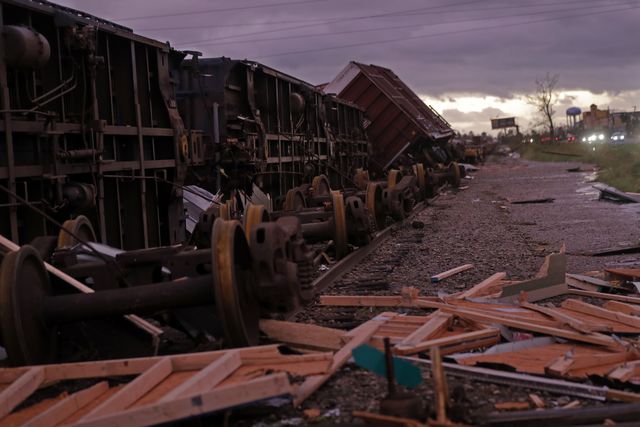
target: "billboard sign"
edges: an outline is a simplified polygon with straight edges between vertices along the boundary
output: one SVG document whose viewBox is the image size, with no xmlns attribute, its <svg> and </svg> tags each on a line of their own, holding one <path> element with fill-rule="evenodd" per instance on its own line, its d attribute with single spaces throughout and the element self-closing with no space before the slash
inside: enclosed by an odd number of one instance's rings
<svg viewBox="0 0 640 427">
<path fill-rule="evenodd" d="M 492 129 L 501 129 L 505 128 L 516 127 L 515 118 L 516 117 L 509 117 L 505 118 L 501 118 L 491 119 L 491 125 Z"/>
</svg>

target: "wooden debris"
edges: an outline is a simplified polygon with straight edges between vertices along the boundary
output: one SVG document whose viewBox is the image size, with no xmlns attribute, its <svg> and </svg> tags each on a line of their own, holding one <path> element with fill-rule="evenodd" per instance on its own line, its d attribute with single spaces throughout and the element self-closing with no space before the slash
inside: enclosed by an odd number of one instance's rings
<svg viewBox="0 0 640 427">
<path fill-rule="evenodd" d="M 579 290 L 570 290 L 568 293 L 571 295 L 589 297 L 602 299 L 611 300 L 636 304 L 640 304 L 640 297 L 627 296 L 623 295 L 610 294 L 601 292 L 595 292 Z"/>
<path fill-rule="evenodd" d="M 436 283 L 461 272 L 468 270 L 474 267 L 474 264 L 465 264 L 460 266 L 446 271 L 433 276 L 430 278 L 431 283 Z"/>
<path fill-rule="evenodd" d="M 570 286 L 580 289 L 588 291 L 598 291 L 604 287 L 609 288 L 613 287 L 606 281 L 601 279 L 588 276 L 584 275 L 572 274 L 566 274 L 565 277 L 566 283 Z"/>
<path fill-rule="evenodd" d="M 394 351 L 398 354 L 403 355 L 408 355 L 423 352 L 435 347 L 440 348 L 443 355 L 463 351 L 459 348 L 461 344 L 465 344 L 464 350 L 468 350 L 485 347 L 498 343 L 500 339 L 500 330 L 491 328 L 436 339 L 424 341 L 413 345 L 397 345 Z M 455 350 L 448 349 L 455 346 Z"/>
<path fill-rule="evenodd" d="M 530 406 L 528 402 L 500 402 L 502 403 L 497 403 L 494 405 L 495 409 L 502 410 L 520 410 L 529 409 Z"/>
<path fill-rule="evenodd" d="M 575 400 L 563 406 L 562 409 L 569 409 L 576 408 L 581 406 L 581 404 L 579 400 Z"/>
<path fill-rule="evenodd" d="M 605 309 L 622 313 L 629 315 L 633 315 L 640 316 L 640 305 L 631 304 L 614 301 L 607 301 L 603 306 Z"/>
<path fill-rule="evenodd" d="M 449 405 L 449 394 L 448 385 L 442 365 L 442 360 L 439 347 L 432 347 L 430 351 L 430 356 L 432 371 L 433 384 L 436 403 L 436 412 L 437 416 L 436 421 L 442 423 L 448 422 L 447 410 Z"/>
<path fill-rule="evenodd" d="M 494 274 L 488 278 L 478 284 L 467 290 L 458 295 L 457 294 L 457 298 L 471 298 L 479 296 L 484 295 L 487 290 L 492 290 L 500 281 L 506 277 L 506 272 L 500 272 Z"/>
<path fill-rule="evenodd" d="M 338 350 L 342 347 L 346 332 L 342 331 L 310 324 L 298 323 L 267 319 L 262 319 L 260 322 L 260 330 L 268 336 L 272 340 L 296 347 L 323 351 L 330 350 Z"/>
<path fill-rule="evenodd" d="M 600 199 L 613 201 L 620 203 L 640 203 L 640 198 L 627 193 L 625 193 L 613 187 L 603 184 L 599 183 L 592 186 L 600 191 Z"/>
<path fill-rule="evenodd" d="M 530 393 L 528 396 L 531 401 L 535 407 L 540 409 L 545 408 L 545 404 L 543 400 L 538 395 L 534 393 Z"/>
<path fill-rule="evenodd" d="M 568 299 L 562 302 L 562 307 L 570 310 L 587 314 L 597 317 L 611 320 L 635 327 L 640 328 L 640 318 L 623 313 L 613 311 L 590 304 L 584 302 L 576 299 Z"/>
<path fill-rule="evenodd" d="M 289 385 L 288 375 L 305 376 L 309 379 L 329 375 L 338 365 L 336 359 L 345 360 L 341 354 L 321 353 L 306 355 L 282 355 L 276 345 L 180 355 L 47 365 L 33 367 L 0 369 L 0 416 L 0 424 L 7 418 L 22 414 L 23 423 L 34 426 L 65 424 L 101 426 L 126 425 L 143 425 L 169 423 L 185 418 L 253 402 L 271 397 L 287 395 L 294 396 L 299 392 Z M 111 387 L 103 381 L 65 397 L 44 402 L 40 414 L 29 412 L 31 403 L 23 404 L 39 387 L 61 381 L 71 380 L 111 378 L 119 376 L 136 376 L 133 380 L 123 385 Z M 362 328 L 350 338 L 352 342 L 362 341 L 370 327 Z M 21 404 L 22 409 L 9 415 Z"/>
</svg>

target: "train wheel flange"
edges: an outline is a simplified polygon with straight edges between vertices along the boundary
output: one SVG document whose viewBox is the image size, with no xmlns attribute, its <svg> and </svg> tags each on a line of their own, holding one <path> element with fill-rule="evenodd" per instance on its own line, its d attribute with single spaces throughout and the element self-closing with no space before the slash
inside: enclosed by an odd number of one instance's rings
<svg viewBox="0 0 640 427">
<path fill-rule="evenodd" d="M 457 162 L 452 162 L 448 167 L 450 175 L 450 183 L 454 188 L 458 188 L 460 186 L 461 180 L 461 175 L 460 168 Z"/>
<path fill-rule="evenodd" d="M 332 196 L 334 231 L 334 242 L 336 255 L 336 259 L 341 259 L 348 254 L 348 235 L 346 219 L 346 212 L 343 194 L 338 191 L 332 191 L 331 196 Z"/>
<path fill-rule="evenodd" d="M 428 194 L 427 185 L 427 178 L 426 178 L 424 165 L 421 163 L 417 163 L 414 167 L 414 172 L 417 177 L 418 186 L 420 191 L 421 198 L 426 198 Z"/>
<path fill-rule="evenodd" d="M 375 226 L 377 230 L 381 230 L 385 227 L 386 215 L 383 200 L 383 189 L 381 184 L 370 182 L 367 186 L 365 201 L 366 207 L 374 219 Z"/>
<path fill-rule="evenodd" d="M 311 186 L 312 191 L 314 197 L 321 196 L 327 196 L 331 194 L 331 190 L 329 181 L 327 177 L 323 174 L 313 178 Z"/>
<path fill-rule="evenodd" d="M 387 188 L 389 189 L 393 189 L 400 181 L 402 177 L 402 174 L 400 170 L 397 170 L 393 169 L 395 170 L 390 170 L 388 174 L 387 184 Z"/>
<path fill-rule="evenodd" d="M 213 224 L 211 247 L 213 284 L 215 299 L 216 312 L 223 326 L 225 340 L 230 346 L 237 347 L 258 345 L 259 337 L 259 305 L 254 295 L 252 287 L 251 259 L 250 250 L 245 235 L 239 222 L 235 220 L 228 221 L 218 220 Z"/>
<path fill-rule="evenodd" d="M 55 360 L 57 349 L 57 336 L 56 329 L 48 327 L 41 316 L 43 300 L 51 294 L 51 285 L 44 264 L 35 248 L 26 245 L 17 251 L 8 253 L 4 258 L 0 270 L 0 329 L 2 333 L 3 345 L 7 352 L 9 363 L 14 366 L 19 365 L 51 363 Z"/>
<path fill-rule="evenodd" d="M 244 224 L 245 235 L 249 243 L 251 236 L 251 232 L 258 224 L 270 221 L 270 217 L 269 213 L 263 205 L 250 204 L 247 209 L 244 216 Z"/>
<path fill-rule="evenodd" d="M 297 188 L 290 189 L 286 194 L 285 202 L 283 208 L 284 211 L 298 211 L 306 207 L 305 198 L 303 193 L 300 189 L 296 187 Z"/>
<path fill-rule="evenodd" d="M 87 217 L 81 215 L 73 219 L 68 220 L 63 223 L 63 227 L 59 231 L 57 243 L 57 248 L 71 247 L 84 242 L 95 242 L 97 239 L 94 230 L 90 221 Z M 78 241 L 74 234 L 83 240 L 82 241 Z M 68 229 L 73 235 L 67 232 Z"/>
</svg>

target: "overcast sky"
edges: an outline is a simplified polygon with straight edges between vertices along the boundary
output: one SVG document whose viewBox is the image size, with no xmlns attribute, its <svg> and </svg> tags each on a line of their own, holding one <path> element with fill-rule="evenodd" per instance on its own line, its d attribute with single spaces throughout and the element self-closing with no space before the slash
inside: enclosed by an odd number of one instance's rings
<svg viewBox="0 0 640 427">
<path fill-rule="evenodd" d="M 549 73 L 558 74 L 561 100 L 557 108 L 557 119 L 564 123 L 564 110 L 573 104 L 585 110 L 591 102 L 613 110 L 632 110 L 640 100 L 640 0 L 285 0 L 57 0 L 57 2 L 125 25 L 146 36 L 171 43 L 175 48 L 201 51 L 206 57 L 224 56 L 261 62 L 314 84 L 329 81 L 351 60 L 390 67 L 429 104 L 436 108 L 459 130 L 488 131 L 490 118 L 516 115 L 523 128 L 529 127 L 530 110 L 522 96 L 533 90 L 535 78 Z"/>
</svg>

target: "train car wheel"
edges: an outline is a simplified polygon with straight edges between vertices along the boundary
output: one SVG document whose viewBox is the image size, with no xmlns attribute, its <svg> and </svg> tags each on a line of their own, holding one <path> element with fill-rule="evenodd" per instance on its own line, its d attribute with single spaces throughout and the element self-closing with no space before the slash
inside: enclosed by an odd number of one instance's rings
<svg viewBox="0 0 640 427">
<path fill-rule="evenodd" d="M 332 191 L 332 197 L 334 221 L 334 243 L 336 250 L 336 259 L 341 259 L 348 254 L 348 234 L 346 220 L 346 212 L 343 194 L 338 191 Z"/>
<path fill-rule="evenodd" d="M 57 353 L 56 344 L 57 333 L 55 328 L 49 328 L 41 317 L 41 306 L 44 299 L 51 294 L 51 287 L 44 263 L 35 248 L 25 244 L 17 251 L 11 252 L 6 255 L 0 267 L 0 327 L 3 345 L 6 349 L 9 363 L 14 366 L 49 363 L 54 361 Z"/>
<path fill-rule="evenodd" d="M 251 258 L 250 251 L 245 235 L 239 222 L 235 220 L 228 221 L 222 220 L 216 220 L 213 225 L 211 246 L 212 250 L 212 272 L 216 311 L 219 319 L 222 323 L 225 341 L 229 346 L 238 347 L 257 345 L 259 340 L 259 305 L 252 288 Z"/>
<path fill-rule="evenodd" d="M 57 248 L 71 247 L 83 242 L 95 242 L 97 239 L 94 230 L 90 221 L 87 217 L 81 215 L 73 219 L 68 220 L 63 223 L 63 228 L 60 229 L 57 242 Z M 82 239 L 82 242 L 66 231 L 67 230 Z"/>
</svg>

